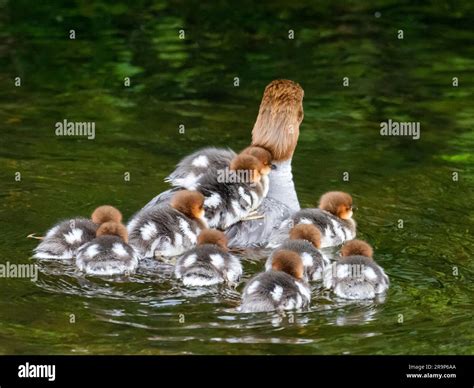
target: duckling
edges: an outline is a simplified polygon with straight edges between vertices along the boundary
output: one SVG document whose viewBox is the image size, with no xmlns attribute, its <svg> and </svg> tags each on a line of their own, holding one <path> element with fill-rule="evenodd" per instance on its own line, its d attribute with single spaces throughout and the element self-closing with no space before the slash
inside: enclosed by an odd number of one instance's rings
<svg viewBox="0 0 474 388">
<path fill-rule="evenodd" d="M 261 180 L 260 184 L 262 187 L 262 196 L 263 198 L 267 196 L 269 190 L 270 182 L 269 175 L 272 169 L 272 153 L 263 147 L 259 146 L 249 146 L 242 151 L 241 154 L 247 154 L 252 156 L 259 160 L 263 165 L 261 172 Z"/>
<path fill-rule="evenodd" d="M 277 310 L 306 309 L 310 304 L 311 294 L 309 285 L 304 278 L 304 266 L 301 257 L 295 252 L 287 250 L 280 250 L 273 255 L 272 266 L 271 270 L 259 274 L 248 282 L 243 291 L 242 302 L 239 310 L 244 313 L 270 311 Z"/>
<path fill-rule="evenodd" d="M 373 298 L 377 295 L 385 292 L 389 286 L 389 279 L 382 268 L 373 259 L 373 250 L 371 246 L 365 242 L 360 240 L 352 240 L 343 245 L 340 252 L 341 257 L 334 265 L 331 275 L 324 284 L 328 288 L 332 288 L 335 294 L 341 298 L 350 299 L 369 299 Z"/>
<path fill-rule="evenodd" d="M 92 240 L 96 237 L 96 232 L 99 224 L 109 221 L 121 222 L 122 218 L 122 214 L 115 208 L 111 206 L 105 205 L 95 209 L 91 216 L 91 219 L 81 218 L 76 218 L 62 221 L 57 224 L 48 230 L 42 242 L 35 248 L 33 257 L 40 259 L 71 259 L 75 257 L 80 246 Z"/>
<path fill-rule="evenodd" d="M 172 198 L 170 204 L 156 205 L 149 208 L 143 209 L 133 216 L 127 227 L 129 235 L 130 244 L 135 247 L 142 256 L 147 258 L 177 256 L 185 252 L 197 244 L 197 237 L 201 230 L 207 228 L 207 223 L 205 219 L 204 202 L 204 196 L 197 191 L 181 190 L 175 193 Z"/>
<path fill-rule="evenodd" d="M 236 153 L 229 149 L 220 149 L 212 147 L 208 147 L 197 151 L 185 157 L 177 164 L 176 169 L 164 180 L 173 186 L 190 190 L 196 190 L 199 180 L 210 171 L 215 172 L 218 170 L 222 170 L 229 166 Z"/>
<path fill-rule="evenodd" d="M 302 209 L 294 214 L 291 218 L 289 223 L 283 224 L 287 229 L 290 225 L 305 224 L 313 224 L 320 230 L 322 238 L 321 241 L 321 248 L 339 245 L 348 240 L 354 239 L 356 235 L 356 222 L 352 219 L 353 211 L 352 198 L 349 194 L 342 192 L 335 191 L 333 192 L 328 192 L 321 196 L 319 203 L 319 208 L 316 209 L 312 208 Z"/>
<path fill-rule="evenodd" d="M 265 265 L 266 271 L 271 270 L 274 256 L 276 253 L 282 250 L 292 251 L 298 254 L 301 258 L 303 262 L 305 275 L 305 280 L 312 281 L 323 280 L 324 273 L 329 267 L 330 263 L 329 259 L 322 254 L 319 249 L 321 245 L 321 233 L 313 224 L 299 224 L 292 228 L 289 235 L 289 239 L 285 240 L 268 258 Z"/>
<path fill-rule="evenodd" d="M 187 252 L 177 260 L 175 271 L 175 275 L 177 279 L 181 279 L 186 286 L 209 286 L 221 283 L 227 283 L 231 285 L 236 285 L 242 274 L 242 266 L 239 259 L 229 253 L 227 246 L 227 238 L 223 232 L 213 229 L 205 229 L 199 234 L 196 247 Z"/>
<path fill-rule="evenodd" d="M 267 177 L 267 169 L 264 164 L 254 157 L 246 153 L 241 153 L 232 160 L 229 170 L 219 171 L 217 177 L 210 174 L 204 176 L 201 180 L 197 190 L 205 196 L 204 206 L 209 227 L 216 228 L 223 230 L 245 218 L 254 210 L 259 206 L 264 197 L 265 188 L 261 183 L 263 177 Z"/>
<path fill-rule="evenodd" d="M 136 270 L 140 257 L 138 253 L 133 247 L 128 244 L 128 235 L 127 230 L 124 225 L 119 222 L 108 221 L 101 224 L 98 228 L 96 234 L 96 238 L 80 247 L 77 252 L 76 265 L 80 270 L 92 275 L 104 276 L 108 276 L 124 274 L 130 274 Z"/>
</svg>

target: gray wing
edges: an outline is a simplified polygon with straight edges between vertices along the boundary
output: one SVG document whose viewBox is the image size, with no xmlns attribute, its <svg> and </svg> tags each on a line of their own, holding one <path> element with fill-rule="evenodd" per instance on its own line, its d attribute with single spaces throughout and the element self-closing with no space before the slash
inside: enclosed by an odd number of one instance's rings
<svg viewBox="0 0 474 388">
<path fill-rule="evenodd" d="M 221 149 L 212 147 L 208 147 L 197 151 L 183 158 L 177 165 L 175 170 L 164 180 L 175 187 L 183 187 L 191 190 L 195 189 L 197 183 L 199 182 L 200 178 L 210 170 L 222 169 L 230 165 L 231 160 L 236 156 L 235 152 L 229 149 Z"/>
<path fill-rule="evenodd" d="M 182 189 L 180 188 L 172 188 L 161 193 L 156 196 L 143 207 L 140 211 L 145 210 L 158 205 L 161 205 L 169 203 L 171 199 L 175 192 L 176 192 Z"/>
<path fill-rule="evenodd" d="M 175 187 L 159 194 L 146 204 L 142 210 L 149 208 L 156 205 L 169 203 L 170 199 L 176 191 L 183 189 L 195 190 L 195 186 L 202 177 L 210 172 L 229 165 L 231 160 L 236 155 L 235 152 L 229 149 L 221 149 L 209 147 L 197 151 L 183 158 L 177 165 L 175 169 L 165 180 Z M 200 163 L 195 163 L 197 159 Z M 204 157 L 207 162 L 204 162 Z"/>
<path fill-rule="evenodd" d="M 266 197 L 258 209 L 256 213 L 264 215 L 264 218 L 253 220 L 241 221 L 233 225 L 225 231 L 228 239 L 228 246 L 234 248 L 263 247 L 267 245 L 269 241 L 275 239 L 275 235 L 283 234 L 280 227 L 284 221 L 289 219 L 293 213 L 290 208 L 275 199 Z"/>
</svg>

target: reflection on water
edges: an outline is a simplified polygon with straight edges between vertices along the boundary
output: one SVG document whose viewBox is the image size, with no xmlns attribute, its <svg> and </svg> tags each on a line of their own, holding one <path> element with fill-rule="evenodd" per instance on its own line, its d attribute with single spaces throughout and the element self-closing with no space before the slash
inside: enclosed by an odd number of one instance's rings
<svg viewBox="0 0 474 388">
<path fill-rule="evenodd" d="M 33 232 L 40 234 L 58 220 L 78 215 L 87 216 L 97 205 L 109 203 L 121 209 L 127 218 L 168 186 L 162 181 L 181 157 L 209 144 L 240 149 L 247 145 L 264 86 L 275 77 L 298 80 L 305 89 L 305 117 L 292 167 L 301 206 L 314 206 L 319 196 L 327 190 L 346 190 L 353 194 L 360 237 L 374 245 L 376 261 L 384 267 L 392 282 L 385 300 L 347 302 L 314 286 L 312 308 L 307 312 L 248 314 L 236 313 L 243 284 L 236 288 L 187 289 L 173 279 L 171 265 L 147 259 L 130 278 L 107 279 L 84 277 L 68 262 L 39 261 L 40 274 L 36 284 L 26 279 L 0 279 L 0 353 L 253 354 L 386 354 L 473 353 L 472 302 L 474 296 L 472 227 L 474 123 L 472 30 L 474 9 L 468 2 L 454 6 L 380 4 L 378 8 L 354 2 L 335 5 L 331 2 L 259 5 L 245 4 L 229 13 L 230 2 L 209 5 L 163 1 L 129 7 L 125 2 L 77 2 L 73 8 L 65 1 L 32 5 L 21 0 L 0 2 L 0 165 L 0 260 L 27 264 L 36 241 L 24 237 Z M 63 120 L 96 122 L 96 139 L 55 137 L 53 124 Z M 389 120 L 421 123 L 421 139 L 379 136 L 380 122 Z M 262 269 L 266 251 L 241 252 L 245 271 L 244 282 Z M 70 28 L 76 28 L 76 41 L 67 38 Z M 180 41 L 177 31 L 184 28 L 187 38 Z M 403 41 L 396 38 L 399 28 L 405 32 Z M 288 39 L 288 29 L 295 30 L 295 40 Z M 342 173 L 349 172 L 350 181 L 342 182 Z M 14 77 L 21 77 L 21 87 L 14 86 Z M 186 127 L 184 136 L 177 133 L 180 124 Z M 349 77 L 349 87 L 342 86 L 343 77 Z M 453 77 L 459 78 L 459 87 L 453 87 Z M 124 77 L 130 77 L 130 86 L 124 86 Z"/>
</svg>

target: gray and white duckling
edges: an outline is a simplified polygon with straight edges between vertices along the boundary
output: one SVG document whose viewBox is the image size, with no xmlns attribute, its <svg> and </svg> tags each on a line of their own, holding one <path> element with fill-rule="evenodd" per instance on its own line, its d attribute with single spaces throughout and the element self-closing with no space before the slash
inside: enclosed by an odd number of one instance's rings
<svg viewBox="0 0 474 388">
<path fill-rule="evenodd" d="M 226 283 L 232 286 L 237 284 L 242 274 L 242 266 L 239 259 L 228 252 L 227 243 L 227 239 L 224 233 L 220 231 L 212 229 L 206 229 L 201 232 L 198 237 L 197 246 L 187 252 L 177 260 L 175 268 L 175 274 L 176 278 L 182 280 L 183 284 L 187 286 L 210 286 L 222 283 Z"/>
<path fill-rule="evenodd" d="M 301 258 L 296 252 L 285 250 L 280 250 L 273 255 L 272 266 L 271 270 L 258 274 L 248 282 L 243 291 L 242 297 L 242 301 L 239 311 L 245 313 L 261 312 L 279 310 L 305 309 L 309 307 L 311 298 L 311 293 L 310 288 L 304 277 L 304 266 Z"/>
<path fill-rule="evenodd" d="M 92 240 L 96 237 L 96 232 L 99 224 L 109 221 L 121 222 L 122 216 L 120 212 L 112 206 L 104 205 L 95 209 L 91 216 L 91 219 L 81 218 L 80 217 L 62 221 L 58 223 L 50 229 L 49 229 L 41 242 L 34 250 L 33 258 L 44 259 L 71 259 L 75 257 L 80 246 Z"/>
<path fill-rule="evenodd" d="M 269 189 L 270 180 L 269 179 L 269 175 L 272 169 L 272 153 L 263 147 L 253 145 L 248 147 L 241 151 L 241 154 L 247 154 L 252 156 L 256 158 L 263 165 L 261 169 L 261 180 L 259 183 L 262 189 L 262 193 L 261 195 L 263 198 L 267 196 Z"/>
<path fill-rule="evenodd" d="M 274 250 L 268 258 L 265 264 L 265 267 L 267 271 L 272 269 L 272 263 L 275 254 L 282 250 L 292 251 L 298 254 L 301 258 L 303 262 L 305 279 L 308 281 L 316 281 L 323 280 L 324 274 L 330 267 L 330 261 L 319 249 L 321 245 L 321 233 L 313 224 L 299 224 L 292 228 L 289 235 L 289 238 L 282 243 L 279 247 Z"/>
<path fill-rule="evenodd" d="M 318 208 L 308 208 L 302 209 L 293 214 L 290 219 L 284 221 L 280 227 L 279 233 L 275 234 L 267 247 L 274 247 L 278 246 L 294 225 L 303 224 L 313 224 L 321 231 L 321 248 L 340 245 L 346 241 L 354 239 L 356 235 L 356 222 L 352 219 L 353 209 L 352 197 L 348 194 L 343 192 L 334 191 L 328 192 L 321 196 Z"/>
<path fill-rule="evenodd" d="M 141 256 L 148 258 L 177 256 L 185 252 L 196 245 L 197 241 L 197 237 L 201 231 L 207 227 L 207 223 L 205 219 L 204 202 L 204 196 L 197 191 L 181 190 L 175 193 L 172 198 L 170 204 L 157 205 L 152 207 L 143 209 L 133 216 L 127 227 L 129 235 L 130 244 L 137 249 Z"/>
<path fill-rule="evenodd" d="M 90 275 L 107 276 L 129 274 L 133 273 L 137 268 L 140 258 L 139 254 L 133 247 L 128 244 L 128 235 L 126 227 L 121 223 L 112 221 L 108 221 L 99 226 L 96 233 L 96 238 L 80 247 L 77 254 L 76 263 L 78 269 Z"/>
<path fill-rule="evenodd" d="M 382 268 L 373 259 L 373 250 L 371 246 L 365 242 L 360 240 L 352 240 L 343 245 L 340 252 L 341 257 L 335 262 L 329 276 L 325 281 L 325 286 L 332 289 L 337 296 L 347 299 L 371 299 L 385 292 L 389 287 L 389 279 Z"/>
<path fill-rule="evenodd" d="M 206 217 L 209 227 L 224 230 L 236 223 L 245 218 L 260 205 L 265 196 L 268 191 L 268 175 L 270 168 L 262 163 L 259 159 L 245 152 L 238 155 L 233 159 L 228 169 L 217 171 L 217 176 L 211 173 L 204 176 L 199 182 L 197 190 L 205 196 L 204 207 L 206 213 Z"/>
</svg>

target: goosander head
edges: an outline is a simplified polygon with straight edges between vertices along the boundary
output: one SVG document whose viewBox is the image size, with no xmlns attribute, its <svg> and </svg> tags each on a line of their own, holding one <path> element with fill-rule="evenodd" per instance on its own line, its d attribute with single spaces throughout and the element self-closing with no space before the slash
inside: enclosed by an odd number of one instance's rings
<svg viewBox="0 0 474 388">
<path fill-rule="evenodd" d="M 276 271 L 283 271 L 297 279 L 303 279 L 304 273 L 304 266 L 301 257 L 295 252 L 287 250 L 280 250 L 273 255 L 272 264 L 272 269 Z"/>
<path fill-rule="evenodd" d="M 271 170 L 272 160 L 272 154 L 266 149 L 262 147 L 258 146 L 249 146 L 242 151 L 241 154 L 247 154 L 252 156 L 259 160 L 263 165 L 263 168 L 261 172 L 264 176 L 269 174 Z"/>
<path fill-rule="evenodd" d="M 309 241 L 312 245 L 319 249 L 321 246 L 321 234 L 318 228 L 317 228 L 312 224 L 298 224 L 290 230 L 289 238 L 293 240 L 300 239 Z"/>
<path fill-rule="evenodd" d="M 277 162 L 291 159 L 297 144 L 299 133 L 299 127 L 304 117 L 302 101 L 304 96 L 304 92 L 300 85 L 290 80 L 273 80 L 265 89 L 259 110 L 258 116 L 253 128 L 252 135 L 252 145 L 262 147 L 271 152 L 273 160 Z"/>
<path fill-rule="evenodd" d="M 230 170 L 235 171 L 243 171 L 248 172 L 248 178 L 250 181 L 250 183 L 256 183 L 260 182 L 262 173 L 263 175 L 264 166 L 258 159 L 251 155 L 241 153 L 235 157 L 231 162 L 230 166 Z"/>
<path fill-rule="evenodd" d="M 344 192 L 334 191 L 332 192 L 328 192 L 322 195 L 319 202 L 319 208 L 323 210 L 327 211 L 340 218 L 346 220 L 351 218 L 353 214 L 353 208 L 352 197 L 348 194 Z"/>
<path fill-rule="evenodd" d="M 128 233 L 126 227 L 122 224 L 118 222 L 112 221 L 108 221 L 106 222 L 101 224 L 97 230 L 96 232 L 96 236 L 99 237 L 105 235 L 114 235 L 119 237 L 126 243 L 128 243 Z"/>
<path fill-rule="evenodd" d="M 204 220 L 205 211 L 204 210 L 204 196 L 200 192 L 194 191 L 184 190 L 180 190 L 174 194 L 171 200 L 170 205 L 175 209 L 192 219 L 199 219 Z"/>
<path fill-rule="evenodd" d="M 91 216 L 92 222 L 96 224 L 101 224 L 105 222 L 111 221 L 121 223 L 122 219 L 122 215 L 120 211 L 114 207 L 109 205 L 105 205 L 99 207 L 95 209 Z"/>
<path fill-rule="evenodd" d="M 340 253 L 342 257 L 349 256 L 364 256 L 372 259 L 373 253 L 373 249 L 369 244 L 364 241 L 360 240 L 351 240 L 344 244 L 341 249 Z"/>
<path fill-rule="evenodd" d="M 226 251 L 228 250 L 227 245 L 228 241 L 226 235 L 222 232 L 215 229 L 204 229 L 199 235 L 197 239 L 197 244 L 200 245 L 207 244 L 211 244 L 219 246 L 222 250 Z"/>
</svg>

